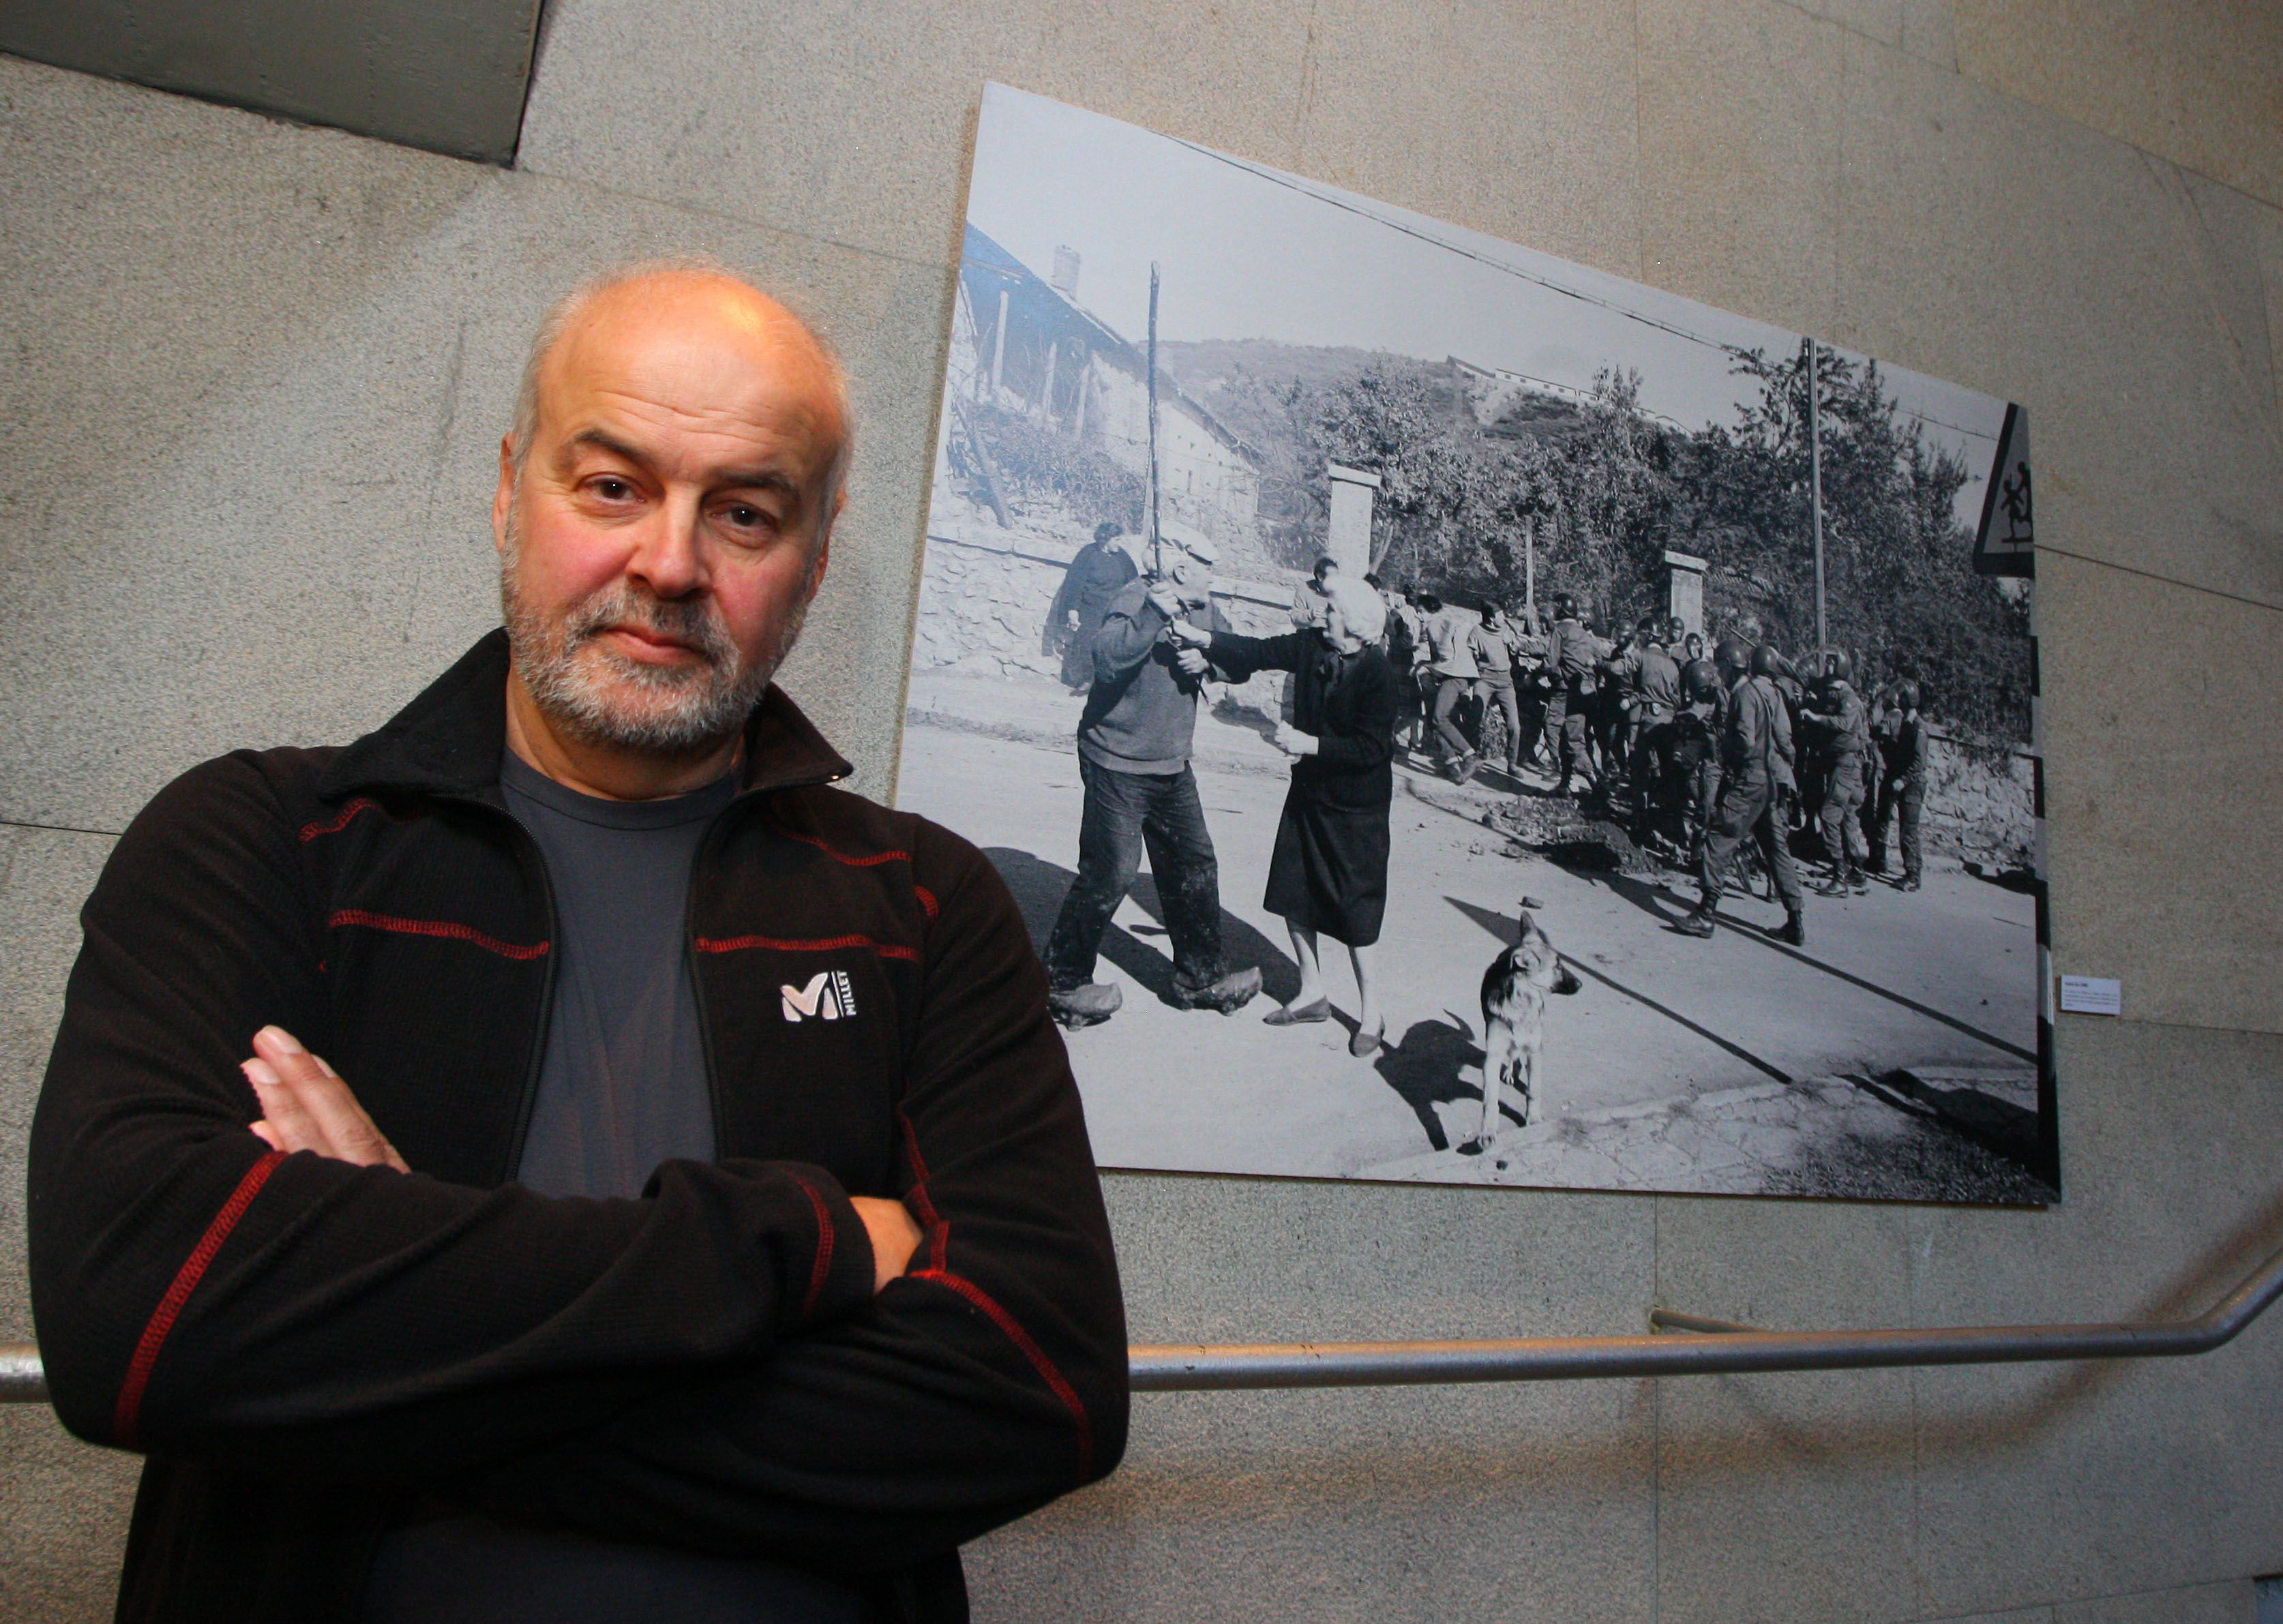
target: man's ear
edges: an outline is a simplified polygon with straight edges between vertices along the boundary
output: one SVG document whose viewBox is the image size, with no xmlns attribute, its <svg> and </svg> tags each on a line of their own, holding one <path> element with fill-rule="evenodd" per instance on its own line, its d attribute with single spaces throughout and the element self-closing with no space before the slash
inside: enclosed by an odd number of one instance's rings
<svg viewBox="0 0 2283 1624">
<path fill-rule="evenodd" d="M 832 532 L 846 503 L 845 486 L 836 490 L 829 510 L 820 526 L 816 555 L 810 572 L 809 594 L 812 601 L 822 585 L 830 560 Z"/>
<path fill-rule="evenodd" d="M 495 548 L 503 556 L 506 549 L 507 520 L 514 494 L 515 473 L 513 462 L 514 437 L 510 432 L 502 436 L 499 455 L 499 473 L 495 488 L 492 516 Z"/>
</svg>

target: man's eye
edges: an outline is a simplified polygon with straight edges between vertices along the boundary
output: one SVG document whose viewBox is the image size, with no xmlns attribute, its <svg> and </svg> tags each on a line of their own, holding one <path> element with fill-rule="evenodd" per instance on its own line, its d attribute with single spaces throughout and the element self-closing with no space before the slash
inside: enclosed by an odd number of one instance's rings
<svg viewBox="0 0 2283 1624">
<path fill-rule="evenodd" d="M 595 481 L 593 487 L 596 493 L 605 500 L 614 501 L 627 499 L 634 493 L 634 488 L 629 481 L 614 477 L 604 477 Z"/>
</svg>

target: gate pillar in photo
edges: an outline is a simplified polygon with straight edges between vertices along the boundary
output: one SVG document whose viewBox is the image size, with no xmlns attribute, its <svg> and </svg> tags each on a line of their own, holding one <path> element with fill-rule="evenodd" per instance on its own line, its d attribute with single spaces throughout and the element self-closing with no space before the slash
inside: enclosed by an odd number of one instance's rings
<svg viewBox="0 0 2283 1624">
<path fill-rule="evenodd" d="M 1383 486 L 1380 475 L 1334 463 L 1328 466 L 1330 486 L 1330 512 L 1325 554 L 1335 560 L 1344 573 L 1359 576 L 1370 571 L 1372 525 L 1376 491 Z"/>
<path fill-rule="evenodd" d="M 1709 564 L 1705 559 L 1667 549 L 1662 556 L 1669 571 L 1668 615 L 1680 619 L 1688 632 L 1703 633 L 1703 578 Z"/>
</svg>

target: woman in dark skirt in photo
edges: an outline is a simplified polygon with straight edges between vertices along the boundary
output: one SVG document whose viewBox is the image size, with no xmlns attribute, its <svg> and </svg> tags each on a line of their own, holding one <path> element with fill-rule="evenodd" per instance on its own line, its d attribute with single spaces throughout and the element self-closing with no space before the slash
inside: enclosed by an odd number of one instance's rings
<svg viewBox="0 0 2283 1624">
<path fill-rule="evenodd" d="M 1264 906 L 1286 919 L 1302 983 L 1292 1002 L 1266 1017 L 1268 1024 L 1282 1026 L 1326 1022 L 1332 1016 L 1319 955 L 1319 934 L 1347 945 L 1358 988 L 1358 1027 L 1349 1044 L 1352 1053 L 1368 1056 L 1383 1041 L 1385 1020 L 1376 1003 L 1374 960 L 1385 905 L 1398 675 L 1379 644 L 1388 612 L 1383 597 L 1361 579 L 1336 575 L 1328 583 L 1324 624 L 1273 638 L 1251 638 L 1178 623 L 1173 630 L 1180 642 L 1206 649 L 1212 664 L 1238 682 L 1264 669 L 1292 672 L 1292 721 L 1279 725 L 1274 741 L 1295 759 L 1267 879 Z"/>
</svg>

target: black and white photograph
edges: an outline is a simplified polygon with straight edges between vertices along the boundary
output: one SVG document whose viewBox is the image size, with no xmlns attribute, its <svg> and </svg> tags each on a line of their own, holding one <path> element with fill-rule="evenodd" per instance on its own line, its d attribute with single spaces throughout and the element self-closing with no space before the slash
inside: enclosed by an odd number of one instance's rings
<svg viewBox="0 0 2283 1624">
<path fill-rule="evenodd" d="M 951 322 L 896 798 L 982 846 L 1026 915 L 1104 1167 L 1329 1178 L 2012 1204 L 2058 1196 L 2035 701 L 2029 421 L 2007 401 L 1266 167 L 995 84 L 984 96 Z"/>
</svg>

